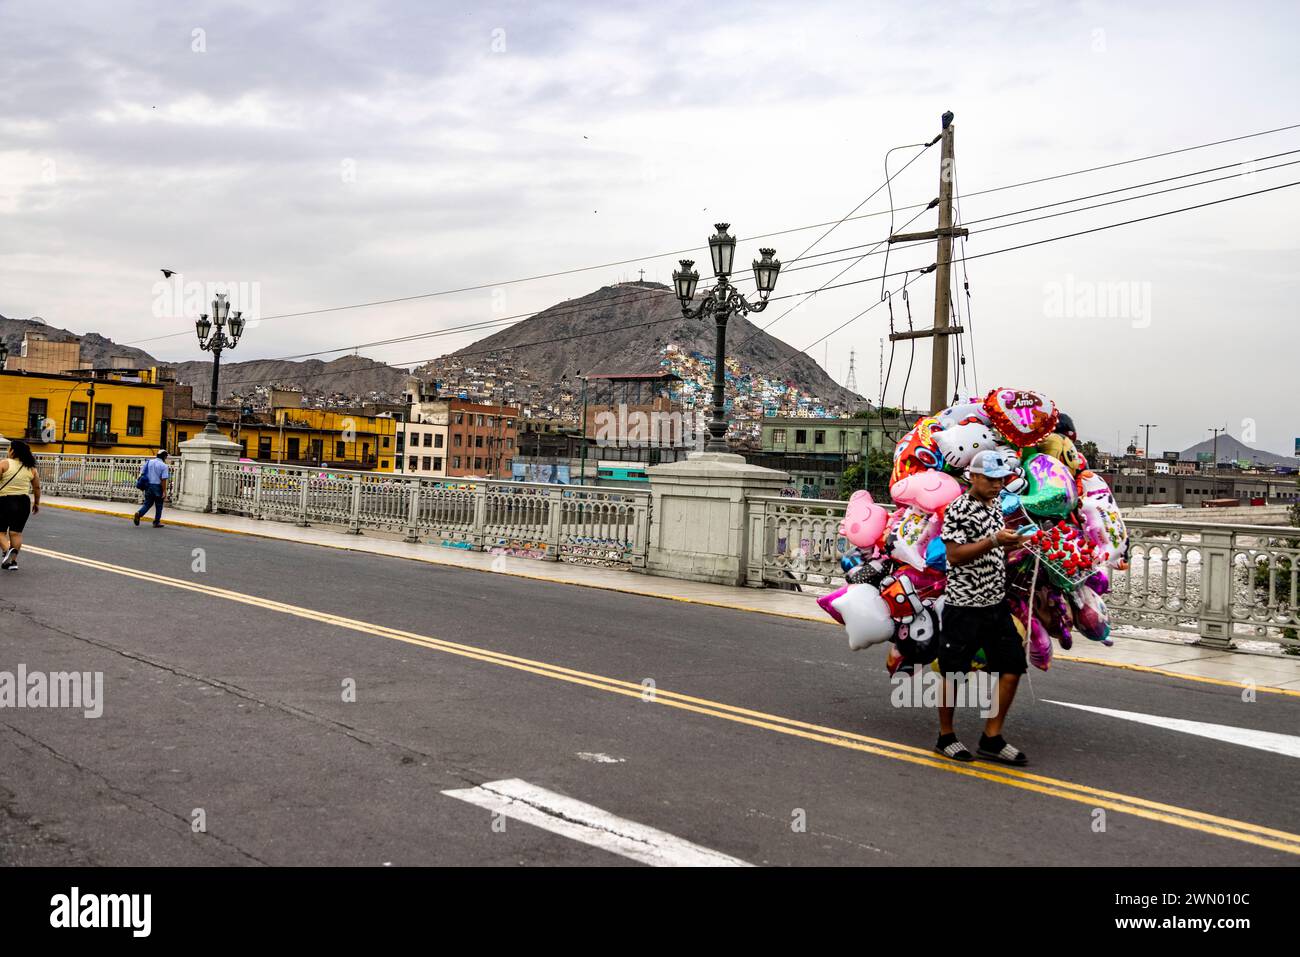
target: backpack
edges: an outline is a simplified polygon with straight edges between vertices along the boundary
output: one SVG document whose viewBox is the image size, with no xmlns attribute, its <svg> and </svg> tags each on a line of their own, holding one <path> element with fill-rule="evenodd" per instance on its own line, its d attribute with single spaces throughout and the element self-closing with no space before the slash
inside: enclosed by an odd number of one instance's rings
<svg viewBox="0 0 1300 957">
<path fill-rule="evenodd" d="M 147 461 L 136 482 L 136 488 L 141 491 L 147 491 L 150 484 L 147 479 Z"/>
</svg>

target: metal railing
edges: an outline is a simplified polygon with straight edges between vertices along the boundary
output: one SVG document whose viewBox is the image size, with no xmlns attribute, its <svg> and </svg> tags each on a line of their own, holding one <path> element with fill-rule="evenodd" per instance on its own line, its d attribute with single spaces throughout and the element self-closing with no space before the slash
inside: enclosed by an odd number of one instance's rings
<svg viewBox="0 0 1300 957">
<path fill-rule="evenodd" d="M 1300 528 L 1133 519 L 1127 522 L 1130 544 L 1129 569 L 1110 572 L 1111 588 L 1105 599 L 1113 624 L 1191 634 L 1210 644 L 1224 644 L 1232 640 L 1259 640 L 1300 649 Z M 747 584 L 787 587 L 798 585 L 837 586 L 844 583 L 839 559 L 846 546 L 837 535 L 846 502 L 751 496 L 747 501 L 749 542 Z"/>
<path fill-rule="evenodd" d="M 140 501 L 143 495 L 135 486 L 143 465 L 151 456 L 126 456 L 44 453 L 36 453 L 37 469 L 43 492 L 48 495 L 76 497 L 117 501 Z M 181 485 L 182 462 L 179 457 L 168 461 L 171 477 L 167 486 L 166 499 L 170 504 Z"/>
<path fill-rule="evenodd" d="M 404 534 L 406 540 L 522 557 L 631 568 L 645 568 L 649 536 L 649 491 L 473 479 L 439 479 L 310 467 L 214 462 L 214 510 L 306 525 L 316 523 L 341 526 L 354 533 L 370 529 Z"/>
</svg>

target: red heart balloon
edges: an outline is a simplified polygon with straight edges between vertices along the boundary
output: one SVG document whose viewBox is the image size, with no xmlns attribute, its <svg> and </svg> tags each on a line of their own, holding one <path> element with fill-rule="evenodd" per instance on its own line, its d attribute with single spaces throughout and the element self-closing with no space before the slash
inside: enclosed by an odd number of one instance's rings
<svg viewBox="0 0 1300 957">
<path fill-rule="evenodd" d="M 1036 444 L 1055 429 L 1059 414 L 1052 400 L 1037 392 L 1005 388 L 995 388 L 989 392 L 983 401 L 983 406 L 993 426 L 1012 444 L 1022 447 Z"/>
</svg>

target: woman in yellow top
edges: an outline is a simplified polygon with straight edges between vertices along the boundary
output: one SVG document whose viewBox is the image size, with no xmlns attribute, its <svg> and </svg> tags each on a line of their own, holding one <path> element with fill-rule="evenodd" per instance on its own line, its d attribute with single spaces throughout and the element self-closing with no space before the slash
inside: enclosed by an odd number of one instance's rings
<svg viewBox="0 0 1300 957">
<path fill-rule="evenodd" d="M 0 460 L 0 548 L 3 552 L 0 568 L 7 570 L 17 570 L 17 559 L 22 543 L 22 533 L 29 515 L 39 512 L 40 483 L 36 468 L 36 461 L 28 445 L 20 440 L 12 440 L 8 457 Z"/>
</svg>

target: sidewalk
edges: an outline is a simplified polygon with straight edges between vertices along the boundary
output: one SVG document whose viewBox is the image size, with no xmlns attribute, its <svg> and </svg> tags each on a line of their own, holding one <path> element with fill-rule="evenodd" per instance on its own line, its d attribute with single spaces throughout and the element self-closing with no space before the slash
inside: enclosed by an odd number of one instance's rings
<svg viewBox="0 0 1300 957">
<path fill-rule="evenodd" d="M 331 526 L 300 527 L 292 524 L 217 513 L 200 513 L 168 509 L 163 516 L 166 524 L 329 547 L 573 586 L 599 588 L 626 593 L 805 620 L 840 631 L 840 627 L 816 607 L 810 594 L 782 590 L 722 586 L 647 575 L 620 569 L 501 556 L 423 543 L 409 543 L 371 531 L 356 536 Z M 1176 641 L 1117 635 L 1114 647 L 1079 639 L 1069 654 L 1057 652 L 1056 659 L 1166 674 L 1195 681 L 1238 686 L 1252 683 L 1260 689 L 1300 696 L 1300 658 L 1198 648 Z M 43 506 L 127 518 L 136 510 L 134 504 L 46 496 Z"/>
</svg>

